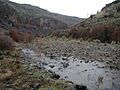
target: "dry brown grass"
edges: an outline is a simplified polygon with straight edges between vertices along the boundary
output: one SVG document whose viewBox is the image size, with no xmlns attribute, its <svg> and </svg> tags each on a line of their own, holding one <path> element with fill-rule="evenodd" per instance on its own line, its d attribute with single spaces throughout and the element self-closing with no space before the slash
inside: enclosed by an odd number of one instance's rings
<svg viewBox="0 0 120 90">
<path fill-rule="evenodd" d="M 10 33 L 11 38 L 15 41 L 17 42 L 21 42 L 26 43 L 31 41 L 32 39 L 32 34 L 29 32 L 20 32 L 15 30 L 11 30 Z"/>
</svg>

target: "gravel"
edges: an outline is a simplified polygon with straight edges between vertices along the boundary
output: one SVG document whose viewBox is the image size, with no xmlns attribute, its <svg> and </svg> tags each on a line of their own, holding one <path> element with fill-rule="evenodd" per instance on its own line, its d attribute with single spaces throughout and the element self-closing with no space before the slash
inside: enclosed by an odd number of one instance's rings
<svg viewBox="0 0 120 90">
<path fill-rule="evenodd" d="M 37 41 L 34 41 L 29 47 L 40 53 L 44 53 L 47 56 L 53 55 L 50 57 L 54 58 L 52 57 L 61 56 L 66 56 L 64 57 L 74 56 L 76 58 L 87 61 L 97 61 L 102 62 L 106 64 L 106 67 L 108 67 L 112 69 L 120 69 L 120 45 L 118 44 L 113 44 L 101 43 L 97 41 L 92 41 L 92 42 L 80 40 L 75 40 L 62 38 L 58 39 L 54 38 L 41 38 L 43 39 L 39 38 L 41 39 L 37 39 Z"/>
</svg>

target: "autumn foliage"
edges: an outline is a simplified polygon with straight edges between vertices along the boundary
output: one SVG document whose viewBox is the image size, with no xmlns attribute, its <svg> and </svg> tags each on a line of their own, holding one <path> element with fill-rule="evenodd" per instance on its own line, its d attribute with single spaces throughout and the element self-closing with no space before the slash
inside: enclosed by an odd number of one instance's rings
<svg viewBox="0 0 120 90">
<path fill-rule="evenodd" d="M 15 41 L 18 42 L 25 42 L 23 43 L 30 42 L 32 39 L 32 34 L 28 32 L 20 32 L 15 30 L 11 30 L 10 33 L 11 38 Z"/>
<path fill-rule="evenodd" d="M 69 33 L 69 37 L 76 38 L 77 39 L 81 37 L 81 35 L 79 34 L 81 34 L 79 30 L 70 30 Z"/>
<path fill-rule="evenodd" d="M 89 29 L 87 28 L 88 29 L 84 29 L 76 30 L 78 29 L 73 30 L 75 29 L 70 30 L 68 35 L 69 37 L 77 39 L 82 38 L 85 40 L 89 37 Z"/>
<path fill-rule="evenodd" d="M 12 40 L 13 39 L 8 36 L 2 35 L 0 37 L 0 50 L 14 50 L 15 46 L 14 41 Z"/>
<path fill-rule="evenodd" d="M 111 39 L 114 41 L 116 41 L 116 43 L 120 42 L 120 28 L 116 28 L 114 32 L 112 32 Z"/>
<path fill-rule="evenodd" d="M 89 30 L 90 38 L 93 39 L 98 39 L 102 42 L 105 43 L 106 42 L 110 43 L 112 41 L 111 36 L 113 31 L 114 32 L 115 27 L 110 25 L 97 25 L 93 27 L 92 27 L 90 31 Z"/>
<path fill-rule="evenodd" d="M 98 39 L 102 42 L 104 43 L 105 42 L 111 43 L 113 41 L 120 42 L 120 28 L 112 25 L 99 25 L 95 26 L 90 30 L 89 35 L 90 33 L 90 38 L 94 39 Z"/>
<path fill-rule="evenodd" d="M 93 40 L 97 39 L 104 43 L 106 42 L 107 43 L 112 43 L 110 42 L 115 41 L 116 43 L 120 42 L 120 27 L 117 26 L 104 24 L 103 26 L 103 24 L 99 25 L 101 24 L 90 27 L 82 27 L 78 29 L 74 28 L 74 30 L 72 27 L 72 29 L 65 32 L 60 31 L 62 32 L 55 32 L 54 31 L 53 36 L 63 37 L 62 36 L 70 37 L 76 39 L 83 38 L 85 40 Z"/>
</svg>

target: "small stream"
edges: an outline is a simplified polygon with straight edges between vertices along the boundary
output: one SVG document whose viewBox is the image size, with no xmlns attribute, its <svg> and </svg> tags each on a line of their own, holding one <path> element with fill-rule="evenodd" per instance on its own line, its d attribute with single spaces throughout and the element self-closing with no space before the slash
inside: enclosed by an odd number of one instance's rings
<svg viewBox="0 0 120 90">
<path fill-rule="evenodd" d="M 54 72 L 59 75 L 60 75 L 61 79 L 63 79 L 71 81 L 77 84 L 83 85 L 87 86 L 89 90 L 120 90 L 120 70 L 116 70 L 112 69 L 112 70 L 108 68 L 105 68 L 105 65 L 103 63 L 95 61 L 94 62 L 88 61 L 79 60 L 79 59 L 72 57 L 74 56 L 69 57 L 65 57 L 61 56 L 62 57 L 54 56 L 45 56 L 44 54 L 38 55 L 40 54 L 34 54 L 36 53 L 32 50 L 28 49 L 23 49 L 22 51 L 25 58 L 28 58 L 23 61 L 26 63 L 30 63 L 30 65 L 37 65 L 38 67 L 42 67 L 46 69 Z"/>
</svg>

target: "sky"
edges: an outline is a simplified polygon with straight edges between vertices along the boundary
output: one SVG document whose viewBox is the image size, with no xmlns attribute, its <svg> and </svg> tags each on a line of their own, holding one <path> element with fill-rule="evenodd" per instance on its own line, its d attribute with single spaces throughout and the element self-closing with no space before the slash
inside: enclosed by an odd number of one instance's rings
<svg viewBox="0 0 120 90">
<path fill-rule="evenodd" d="M 86 18 L 90 16 L 92 14 L 96 14 L 97 12 L 98 11 L 99 11 L 107 4 L 112 2 L 113 1 L 115 0 L 9 0 L 15 2 L 22 4 L 29 4 L 40 7 L 41 8 L 45 9 L 51 12 L 57 13 L 70 16 L 74 16 L 82 18 Z"/>
</svg>

